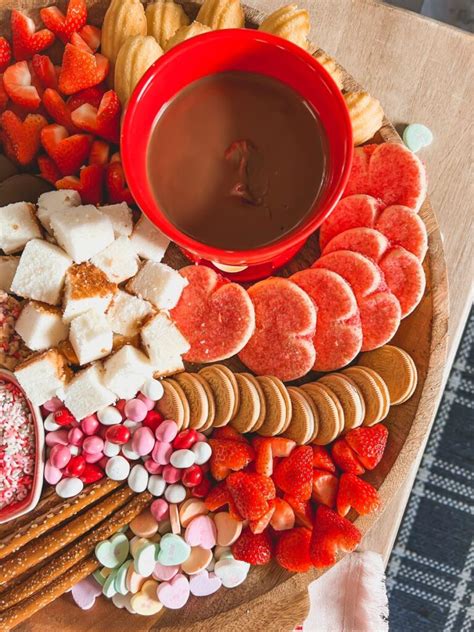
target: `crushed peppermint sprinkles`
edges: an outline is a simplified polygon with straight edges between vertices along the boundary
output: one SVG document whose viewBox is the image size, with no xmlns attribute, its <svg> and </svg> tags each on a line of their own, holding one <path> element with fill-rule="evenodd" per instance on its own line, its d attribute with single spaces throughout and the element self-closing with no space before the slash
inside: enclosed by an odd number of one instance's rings
<svg viewBox="0 0 474 632">
<path fill-rule="evenodd" d="M 4 380 L 0 380 L 0 476 L 2 483 L 0 490 L 0 510 L 11 504 L 20 502 L 26 498 L 30 492 L 32 487 L 35 467 L 35 434 L 33 420 L 26 400 L 20 389 L 14 384 Z"/>
</svg>

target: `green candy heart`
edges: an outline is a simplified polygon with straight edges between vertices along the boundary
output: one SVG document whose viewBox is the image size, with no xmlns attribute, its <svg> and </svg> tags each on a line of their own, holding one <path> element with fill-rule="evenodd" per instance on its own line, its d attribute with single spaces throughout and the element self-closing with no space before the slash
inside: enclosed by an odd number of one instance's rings
<svg viewBox="0 0 474 632">
<path fill-rule="evenodd" d="M 137 551 L 134 558 L 134 567 L 136 572 L 143 577 L 149 577 L 152 573 L 154 569 L 156 561 L 156 545 L 153 543 L 147 543 L 140 547 Z"/>
<path fill-rule="evenodd" d="M 433 141 L 433 134 L 425 125 L 414 123 L 416 124 L 411 124 L 406 127 L 403 133 L 403 138 L 404 142 L 409 149 L 415 153 L 421 149 L 430 145 Z"/>
<path fill-rule="evenodd" d="M 115 570 L 108 575 L 102 588 L 102 594 L 108 598 L 112 598 L 117 592 L 115 588 L 115 582 L 117 571 Z"/>
<path fill-rule="evenodd" d="M 191 552 L 191 547 L 179 535 L 168 533 L 163 536 L 160 541 L 160 550 L 158 556 L 158 562 L 165 566 L 170 566 L 179 565 L 185 561 L 189 556 Z"/>
<path fill-rule="evenodd" d="M 93 572 L 93 576 L 96 581 L 102 586 L 104 585 L 106 579 L 99 570 L 97 570 Z"/>
<path fill-rule="evenodd" d="M 126 586 L 126 577 L 129 566 L 132 564 L 132 560 L 127 560 L 119 568 L 116 573 L 114 585 L 116 592 L 124 596 L 128 594 L 128 590 Z"/>
<path fill-rule="evenodd" d="M 116 568 L 126 561 L 129 551 L 129 542 L 126 535 L 118 533 L 108 540 L 103 541 L 97 544 L 95 548 L 95 555 L 99 562 L 104 566 L 108 568 Z"/>
</svg>

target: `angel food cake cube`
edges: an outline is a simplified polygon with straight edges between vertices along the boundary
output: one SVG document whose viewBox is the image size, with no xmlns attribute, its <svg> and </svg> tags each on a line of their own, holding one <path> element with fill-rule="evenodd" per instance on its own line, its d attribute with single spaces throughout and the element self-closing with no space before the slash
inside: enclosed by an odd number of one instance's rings
<svg viewBox="0 0 474 632">
<path fill-rule="evenodd" d="M 132 246 L 130 240 L 126 237 L 119 237 L 102 251 L 93 257 L 91 261 L 94 265 L 105 273 L 110 281 L 118 284 L 132 277 L 137 273 L 139 264 L 139 259 Z"/>
<path fill-rule="evenodd" d="M 109 324 L 104 314 L 93 310 L 90 310 L 72 320 L 70 327 L 69 339 L 80 364 L 83 365 L 108 355 L 112 349 L 113 339 L 113 334 Z"/>
<path fill-rule="evenodd" d="M 143 213 L 134 228 L 131 238 L 131 242 L 137 253 L 141 258 L 161 262 L 170 243 L 169 239 L 157 228 L 153 224 Z"/>
<path fill-rule="evenodd" d="M 34 215 L 34 205 L 26 202 L 20 202 L 4 206 L 0 208 L 0 247 L 6 255 L 18 252 L 31 240 L 41 238 L 41 231 Z"/>
<path fill-rule="evenodd" d="M 72 374 L 63 355 L 56 349 L 51 349 L 42 353 L 30 357 L 17 366 L 15 372 L 15 376 L 28 397 L 33 404 L 39 406 L 55 396 L 62 391 L 68 382 Z"/>
<path fill-rule="evenodd" d="M 131 345 L 127 344 L 108 358 L 104 363 L 104 385 L 116 394 L 119 399 L 128 399 L 133 398 L 148 378 L 152 377 L 153 373 L 153 368 L 151 362 L 142 352 Z"/>
<path fill-rule="evenodd" d="M 99 210 L 110 219 L 113 227 L 115 237 L 118 238 L 123 236 L 128 237 L 132 234 L 133 228 L 133 224 L 132 211 L 128 205 L 125 202 L 121 203 L 103 206 L 99 206 Z"/>
<path fill-rule="evenodd" d="M 63 209 L 62 213 L 56 213 L 52 215 L 50 220 L 54 235 L 58 243 L 72 258 L 77 263 L 84 262 L 103 250 L 114 241 L 114 233 L 112 223 L 109 218 L 102 213 L 94 205 L 86 205 L 77 207 Z"/>
<path fill-rule="evenodd" d="M 153 313 L 153 308 L 151 304 L 146 301 L 119 289 L 113 299 L 111 304 L 106 313 L 107 318 L 114 333 L 127 337 L 132 337 L 138 334 L 140 326 L 145 319 Z"/>
<path fill-rule="evenodd" d="M 66 273 L 64 297 L 63 302 L 64 310 L 63 317 L 66 322 L 82 314 L 91 310 L 98 312 L 105 312 L 109 305 L 117 289 L 116 284 L 110 282 L 104 272 L 90 263 L 83 263 L 71 266 Z"/>
<path fill-rule="evenodd" d="M 21 337 L 29 349 L 36 351 L 44 350 L 57 345 L 68 337 L 68 328 L 62 319 L 62 313 L 59 308 L 35 301 L 29 301 L 24 306 L 15 326 L 16 331 Z"/>
<path fill-rule="evenodd" d="M 52 234 L 51 219 L 52 215 L 67 208 L 76 207 L 81 205 L 81 199 L 79 193 L 74 190 L 65 190 L 52 191 L 44 193 L 39 197 L 37 211 L 36 215 L 39 220 L 48 233 Z"/>
<path fill-rule="evenodd" d="M 141 328 L 141 342 L 147 353 L 154 368 L 155 376 L 169 375 L 171 373 L 183 370 L 182 355 L 189 351 L 190 345 L 177 328 L 169 317 L 164 313 L 159 313 L 148 320 Z"/>
<path fill-rule="evenodd" d="M 149 301 L 159 309 L 169 310 L 176 306 L 183 290 L 189 282 L 175 270 L 167 265 L 151 261 L 147 261 L 142 267 L 137 274 L 127 285 L 127 290 L 139 297 Z"/>
<path fill-rule="evenodd" d="M 64 401 L 65 405 L 78 420 L 80 420 L 115 402 L 117 398 L 114 393 L 105 387 L 103 383 L 103 367 L 99 362 L 77 373 L 65 389 L 65 394 Z"/>
<path fill-rule="evenodd" d="M 17 269 L 19 263 L 20 257 L 18 256 L 0 256 L 0 291 L 10 291 L 11 284 Z"/>
<path fill-rule="evenodd" d="M 64 283 L 66 272 L 72 263 L 71 258 L 59 247 L 44 240 L 34 239 L 27 243 L 20 258 L 19 264 L 11 285 L 11 292 L 23 297 L 54 305 L 59 304 Z"/>
</svg>

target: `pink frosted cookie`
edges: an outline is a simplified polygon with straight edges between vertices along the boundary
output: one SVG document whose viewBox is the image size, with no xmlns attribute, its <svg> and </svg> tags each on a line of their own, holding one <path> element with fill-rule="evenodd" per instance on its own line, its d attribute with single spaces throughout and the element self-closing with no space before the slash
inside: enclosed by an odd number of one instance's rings
<svg viewBox="0 0 474 632">
<path fill-rule="evenodd" d="M 352 228 L 363 227 L 363 226 L 373 228 L 379 214 L 383 207 L 378 200 L 368 195 L 359 194 L 346 197 L 341 199 L 325 222 L 321 225 L 320 232 L 320 244 L 321 250 L 337 235 Z"/>
<path fill-rule="evenodd" d="M 426 254 L 428 245 L 427 240 L 427 231 L 424 223 L 418 215 L 414 213 L 412 209 L 401 205 L 393 205 L 386 208 L 381 214 L 377 220 L 375 228 L 384 234 L 393 246 L 401 246 L 413 254 L 422 262 Z"/>
<path fill-rule="evenodd" d="M 360 311 L 360 316 L 363 334 L 363 339 L 361 351 L 367 351 L 375 349 L 387 343 L 395 334 L 400 324 L 401 316 L 401 311 L 400 304 L 392 292 L 388 290 L 382 290 L 361 298 L 358 302 Z"/>
<path fill-rule="evenodd" d="M 312 268 L 321 268 L 331 270 L 344 278 L 350 285 L 357 299 L 362 296 L 368 295 L 380 288 L 383 283 L 383 276 L 378 266 L 366 257 L 359 253 L 346 250 L 341 250 L 324 255 L 313 264 Z"/>
<path fill-rule="evenodd" d="M 273 277 L 260 282 L 249 288 L 248 293 L 255 307 L 256 325 L 255 332 L 239 355 L 240 360 L 257 375 L 273 375 L 284 381 L 294 380 L 306 374 L 315 363 L 315 351 L 312 341 L 316 325 L 316 310 L 309 296 L 294 283 L 286 279 Z"/>
<path fill-rule="evenodd" d="M 221 361 L 240 352 L 253 334 L 255 326 L 255 317 L 253 305 L 246 291 L 237 283 L 229 283 L 213 270 L 205 266 L 191 265 L 181 269 L 180 274 L 190 282 L 184 289 L 177 305 L 171 312 L 171 316 L 179 329 L 190 345 L 190 349 L 183 358 L 189 362 L 206 363 Z"/>
<path fill-rule="evenodd" d="M 377 143 L 354 148 L 353 157 L 353 161 L 350 176 L 344 192 L 344 197 L 356 194 L 367 194 L 369 189 L 368 180 L 369 161 L 371 156 L 377 148 Z"/>
<path fill-rule="evenodd" d="M 304 290 L 314 302 L 317 308 L 317 324 L 313 342 L 316 352 L 316 359 L 313 369 L 317 371 L 332 371 L 341 368 L 351 362 L 361 349 L 362 339 L 362 331 L 357 303 L 353 292 L 349 284 L 339 275 L 329 270 L 312 268 L 304 270 L 293 275 L 290 279 Z"/>
<path fill-rule="evenodd" d="M 381 260 L 379 264 L 384 274 L 386 283 L 399 302 L 401 307 L 401 315 L 403 319 L 414 310 L 419 303 L 424 293 L 426 282 L 425 274 L 422 266 L 420 262 L 412 253 L 401 247 L 398 246 L 391 249 Z"/>
<path fill-rule="evenodd" d="M 359 253 L 377 262 L 387 250 L 390 246 L 390 243 L 386 236 L 379 231 L 372 228 L 361 227 L 349 229 L 343 232 L 334 237 L 326 246 L 323 251 L 323 255 L 340 250 L 348 250 Z M 413 215 L 413 211 L 409 212 Z"/>
</svg>

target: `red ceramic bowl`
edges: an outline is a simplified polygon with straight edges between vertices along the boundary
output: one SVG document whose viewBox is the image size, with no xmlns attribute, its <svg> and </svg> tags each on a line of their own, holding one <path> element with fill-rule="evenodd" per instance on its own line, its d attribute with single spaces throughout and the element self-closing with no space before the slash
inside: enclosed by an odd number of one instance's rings
<svg viewBox="0 0 474 632">
<path fill-rule="evenodd" d="M 309 54 L 290 42 L 257 30 L 245 29 L 229 29 L 204 34 L 183 42 L 160 58 L 146 73 L 131 96 L 124 118 L 121 139 L 122 159 L 128 184 L 137 203 L 152 222 L 196 260 L 202 259 L 232 266 L 256 266 L 261 269 L 279 267 L 293 256 L 330 213 L 342 195 L 350 172 L 352 156 L 352 130 L 347 107 L 340 91 L 326 70 Z M 305 98 L 317 114 L 326 132 L 329 148 L 329 162 L 325 187 L 306 221 L 276 242 L 253 250 L 241 251 L 222 250 L 199 242 L 184 234 L 173 225 L 160 209 L 153 195 L 147 176 L 147 151 L 150 135 L 160 110 L 180 91 L 190 83 L 208 75 L 227 71 L 243 71 L 264 74 L 285 83 Z"/>
</svg>

